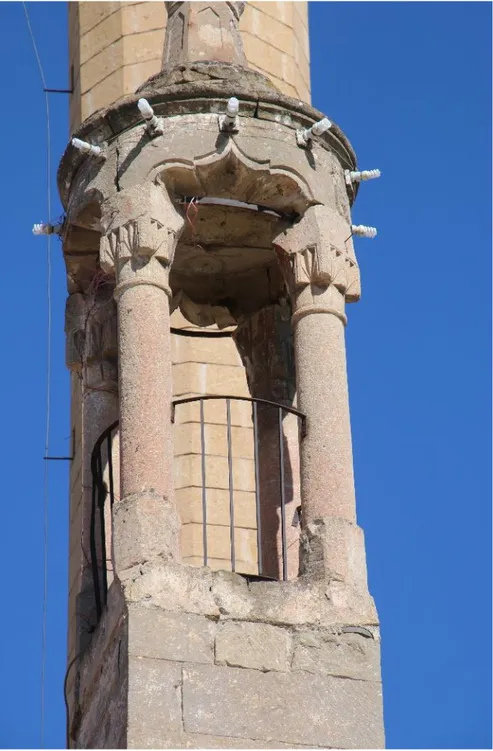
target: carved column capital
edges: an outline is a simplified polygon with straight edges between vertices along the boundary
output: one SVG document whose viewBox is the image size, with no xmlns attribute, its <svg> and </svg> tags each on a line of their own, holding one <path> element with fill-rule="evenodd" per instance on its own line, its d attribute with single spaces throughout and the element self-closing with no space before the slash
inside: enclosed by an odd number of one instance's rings
<svg viewBox="0 0 493 751">
<path fill-rule="evenodd" d="M 103 205 L 102 219 L 103 233 L 100 243 L 100 264 L 103 271 L 116 275 L 117 285 L 115 293 L 117 298 L 126 288 L 143 284 L 162 288 L 170 297 L 169 272 L 173 260 L 177 242 L 185 221 L 175 208 L 163 187 L 151 184 L 139 185 L 120 192 L 108 199 Z"/>
<path fill-rule="evenodd" d="M 358 300 L 360 296 L 360 275 L 353 248 L 350 227 L 339 214 L 321 205 L 309 208 L 301 219 L 291 227 L 279 234 L 273 241 L 286 282 L 295 307 L 293 322 L 310 312 L 332 312 L 346 322 L 344 311 L 344 303 Z"/>
</svg>

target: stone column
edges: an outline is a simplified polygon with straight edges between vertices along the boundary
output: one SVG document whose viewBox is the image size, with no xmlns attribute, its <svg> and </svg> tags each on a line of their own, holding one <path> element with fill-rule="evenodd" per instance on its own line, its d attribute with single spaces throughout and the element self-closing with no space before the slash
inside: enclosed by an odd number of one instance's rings
<svg viewBox="0 0 493 751">
<path fill-rule="evenodd" d="M 366 588 L 366 570 L 361 532 L 356 525 L 356 513 L 344 330 L 346 324 L 345 301 L 359 297 L 359 271 L 352 246 L 350 226 L 335 211 L 323 206 L 310 207 L 299 222 L 274 240 L 292 298 L 294 310 L 292 321 L 294 327 L 298 407 L 306 416 L 306 433 L 301 442 L 302 573 L 313 572 L 338 577 Z"/>
<path fill-rule="evenodd" d="M 296 391 L 290 304 L 286 303 L 282 305 L 271 305 L 250 316 L 238 325 L 234 338 L 246 369 L 248 384 L 251 396 L 276 402 L 282 405 L 292 406 Z M 262 564 L 259 574 L 282 579 L 283 565 L 280 479 L 281 475 L 279 439 L 279 414 L 277 409 L 267 405 L 257 404 L 258 461 L 260 513 L 260 541 L 259 560 Z M 297 510 L 300 504 L 299 493 L 299 448 L 298 419 L 285 411 L 283 415 L 283 433 L 286 541 L 287 547 L 287 577 L 292 580 L 298 575 L 299 559 L 299 530 Z"/>
<path fill-rule="evenodd" d="M 103 235 L 101 239 L 100 260 L 103 269 L 116 275 L 116 296 L 118 313 L 121 467 L 121 501 L 114 509 L 114 544 L 115 566 L 118 575 L 133 566 L 156 557 L 166 560 L 179 559 L 179 518 L 174 501 L 171 417 L 172 384 L 171 379 L 170 299 L 169 272 L 179 235 L 184 223 L 162 186 L 147 184 L 121 191 L 105 201 L 102 207 Z"/>
</svg>

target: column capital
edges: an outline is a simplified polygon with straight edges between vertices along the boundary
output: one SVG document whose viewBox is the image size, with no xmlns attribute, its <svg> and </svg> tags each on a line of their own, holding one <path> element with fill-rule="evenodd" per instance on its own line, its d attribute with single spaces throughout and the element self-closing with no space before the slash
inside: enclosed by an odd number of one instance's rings
<svg viewBox="0 0 493 751">
<path fill-rule="evenodd" d="M 179 236 L 184 225 L 184 220 L 172 203 L 164 187 L 149 183 L 124 190 L 114 195 L 102 204 L 102 220 L 103 234 L 100 241 L 100 264 L 104 272 L 116 275 L 117 285 L 115 293 L 117 297 L 126 288 L 143 284 L 162 288 L 170 297 L 169 274 Z"/>
<path fill-rule="evenodd" d="M 320 306 L 324 306 L 324 291 L 333 286 L 343 297 L 344 301 L 351 302 L 358 300 L 360 296 L 360 275 L 351 238 L 351 227 L 340 214 L 325 206 L 317 205 L 309 208 L 300 220 L 278 235 L 273 241 L 286 282 L 297 311 L 309 301 L 308 288 L 315 292 Z"/>
</svg>

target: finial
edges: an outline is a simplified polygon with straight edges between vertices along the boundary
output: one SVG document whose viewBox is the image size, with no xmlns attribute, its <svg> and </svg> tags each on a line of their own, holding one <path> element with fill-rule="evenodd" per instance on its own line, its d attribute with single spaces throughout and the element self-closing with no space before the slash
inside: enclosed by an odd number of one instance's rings
<svg viewBox="0 0 493 751">
<path fill-rule="evenodd" d="M 170 68 L 180 63 L 203 61 L 217 61 L 242 65 L 247 65 L 239 29 L 239 20 L 245 6 L 245 2 L 166 2 L 168 17 L 163 57 L 163 68 Z"/>
</svg>

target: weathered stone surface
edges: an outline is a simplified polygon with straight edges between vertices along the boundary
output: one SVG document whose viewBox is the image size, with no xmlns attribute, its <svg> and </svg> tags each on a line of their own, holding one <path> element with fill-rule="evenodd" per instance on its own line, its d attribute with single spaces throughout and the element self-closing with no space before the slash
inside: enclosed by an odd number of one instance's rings
<svg viewBox="0 0 493 751">
<path fill-rule="evenodd" d="M 165 612 L 158 608 L 150 606 L 132 604 L 129 608 L 129 650 L 131 655 L 145 657 L 175 661 L 182 661 L 200 663 L 214 663 L 214 639 L 215 623 L 203 616 Z"/>
<path fill-rule="evenodd" d="M 135 493 L 114 504 L 113 512 L 114 540 L 113 544 L 115 567 L 120 574 L 134 566 L 156 558 L 164 560 L 176 560 L 180 558 L 179 541 L 180 521 L 175 504 L 150 491 L 142 493 Z"/>
<path fill-rule="evenodd" d="M 315 631 L 301 632 L 294 637 L 295 643 L 292 666 L 293 670 L 300 670 L 319 675 L 330 675 L 368 681 L 380 681 L 380 654 L 379 643 L 374 639 L 354 633 L 343 634 L 339 635 Z"/>
<path fill-rule="evenodd" d="M 265 624 L 255 623 L 237 623 L 230 621 L 219 626 L 216 638 L 215 649 L 216 663 L 235 667 L 251 668 L 264 671 L 285 671 L 289 670 L 291 643 L 290 635 L 286 629 L 279 628 Z"/>
<path fill-rule="evenodd" d="M 318 746 L 342 748 L 383 748 L 382 697 L 380 683 L 359 681 L 301 673 L 269 673 L 216 666 L 187 667 L 183 668 L 183 711 L 185 732 L 203 733 L 270 741 L 280 741 L 291 744 L 302 743 Z"/>
<path fill-rule="evenodd" d="M 162 748 L 163 731 L 176 733 L 181 730 L 181 666 L 166 661 L 132 657 L 129 660 L 128 728 L 127 738 L 128 748 L 148 748 L 155 749 Z"/>
</svg>

